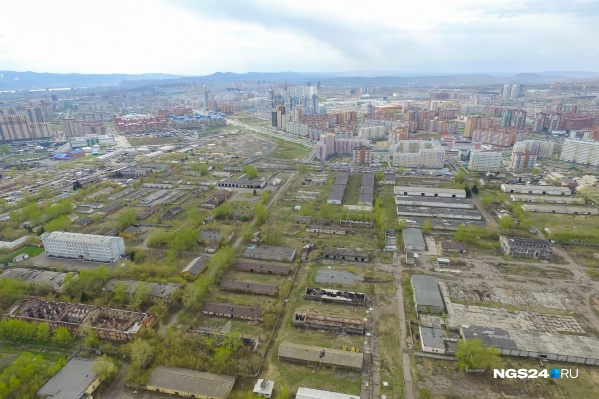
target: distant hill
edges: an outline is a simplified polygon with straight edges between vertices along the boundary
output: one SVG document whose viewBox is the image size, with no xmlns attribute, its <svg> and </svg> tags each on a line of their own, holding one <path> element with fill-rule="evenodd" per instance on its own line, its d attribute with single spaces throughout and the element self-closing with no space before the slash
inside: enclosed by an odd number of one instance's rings
<svg viewBox="0 0 599 399">
<path fill-rule="evenodd" d="M 135 75 L 123 74 L 82 74 L 72 73 L 66 74 L 44 73 L 32 72 L 0 71 L 0 90 L 26 90 L 37 89 L 60 88 L 67 87 L 71 88 L 97 86 L 114 86 L 122 84 L 124 81 L 137 80 L 163 80 L 180 78 L 182 75 L 156 74 L 139 74 Z"/>
<path fill-rule="evenodd" d="M 100 86 L 116 86 L 135 87 L 159 84 L 205 83 L 210 84 L 218 83 L 229 84 L 239 81 L 286 82 L 290 84 L 320 83 L 331 86 L 380 86 L 403 87 L 445 87 L 514 84 L 534 85 L 560 81 L 599 79 L 599 73 L 579 71 L 552 71 L 535 73 L 499 74 L 425 74 L 419 75 L 415 72 L 397 73 L 384 72 L 378 74 L 374 72 L 358 72 L 354 73 L 342 72 L 314 72 L 310 73 L 294 72 L 252 72 L 240 74 L 229 72 L 219 72 L 202 76 L 187 76 L 164 74 L 63 74 L 28 72 L 0 71 L 0 90 L 25 90 L 69 87 L 70 88 Z"/>
</svg>

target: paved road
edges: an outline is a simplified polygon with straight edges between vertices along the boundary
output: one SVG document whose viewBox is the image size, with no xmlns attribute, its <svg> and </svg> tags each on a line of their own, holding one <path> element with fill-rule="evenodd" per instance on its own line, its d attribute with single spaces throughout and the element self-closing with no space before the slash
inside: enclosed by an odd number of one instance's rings
<svg viewBox="0 0 599 399">
<path fill-rule="evenodd" d="M 404 395 L 405 399 L 415 399 L 414 388 L 414 384 L 411 372 L 411 360 L 409 356 L 407 345 L 407 329 L 406 327 L 407 323 L 403 297 L 403 290 L 401 282 L 401 274 L 403 270 L 399 262 L 399 258 L 395 258 L 397 259 L 396 269 L 394 275 L 397 289 L 396 294 L 398 305 L 399 318 L 400 336 L 400 350 L 402 358 L 402 366 L 404 381 Z"/>
</svg>

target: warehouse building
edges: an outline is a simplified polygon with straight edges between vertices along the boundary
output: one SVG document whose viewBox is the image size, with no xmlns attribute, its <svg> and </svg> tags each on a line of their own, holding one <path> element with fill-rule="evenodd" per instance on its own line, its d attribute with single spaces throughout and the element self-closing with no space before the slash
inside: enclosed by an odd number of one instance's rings
<svg viewBox="0 0 599 399">
<path fill-rule="evenodd" d="M 592 337 L 537 331 L 511 330 L 485 326 L 471 326 L 463 325 L 459 328 L 463 339 L 481 339 L 485 345 L 495 347 L 500 350 L 502 355 L 514 356 L 554 361 L 591 365 L 599 365 L 599 340 Z"/>
<path fill-rule="evenodd" d="M 343 201 L 344 195 L 349 179 L 349 172 L 339 172 L 335 180 L 330 194 L 327 200 L 327 204 L 334 204 L 341 205 Z"/>
<path fill-rule="evenodd" d="M 394 197 L 396 205 L 411 206 L 433 207 L 457 209 L 473 209 L 474 205 L 470 199 L 460 198 L 428 197 L 407 196 L 399 195 Z"/>
<path fill-rule="evenodd" d="M 233 179 L 225 179 L 217 183 L 217 187 L 239 188 L 256 189 L 263 189 L 267 184 L 266 178 L 263 177 L 259 179 L 249 179 L 245 178 Z"/>
<path fill-rule="evenodd" d="M 526 195 L 512 194 L 510 197 L 511 201 L 515 202 L 532 203 L 564 204 L 578 204 L 582 205 L 586 202 L 583 198 L 571 196 L 560 196 Z"/>
<path fill-rule="evenodd" d="M 307 287 L 305 292 L 304 299 L 311 300 L 353 305 L 366 306 L 366 296 L 364 293 L 322 288 L 315 288 Z"/>
<path fill-rule="evenodd" d="M 347 234 L 347 229 L 343 227 L 339 227 L 322 225 L 310 225 L 306 227 L 306 232 L 309 233 L 334 234 L 332 235 L 343 235 Z"/>
<path fill-rule="evenodd" d="M 264 245 L 248 245 L 245 250 L 243 256 L 249 258 L 268 260 L 288 262 L 292 262 L 296 254 L 296 248 L 274 246 Z"/>
<path fill-rule="evenodd" d="M 507 237 L 502 235 L 499 237 L 501 248 L 504 254 L 509 256 L 522 257 L 547 260 L 552 258 L 553 252 L 549 242 L 541 239 L 536 239 L 512 237 Z"/>
<path fill-rule="evenodd" d="M 522 207 L 525 211 L 529 212 L 550 213 L 564 214 L 587 215 L 599 215 L 599 209 L 593 207 L 558 205 L 529 204 L 523 204 Z"/>
<path fill-rule="evenodd" d="M 243 292 L 255 294 L 270 295 L 274 295 L 277 293 L 278 287 L 277 285 L 264 283 L 252 282 L 238 281 L 230 279 L 223 278 L 220 283 L 221 290 L 239 292 Z"/>
<path fill-rule="evenodd" d="M 422 232 L 421 228 L 415 228 L 411 227 L 402 229 L 402 234 L 404 242 L 404 247 L 406 251 L 411 251 L 422 252 L 426 251 L 426 244 Z"/>
<path fill-rule="evenodd" d="M 482 220 L 482 216 L 478 210 L 472 209 L 463 209 L 432 207 L 415 207 L 411 206 L 397 205 L 397 216 L 408 216 L 429 218 L 453 219 L 476 220 Z"/>
<path fill-rule="evenodd" d="M 373 206 L 374 202 L 374 191 L 375 173 L 363 173 L 362 177 L 360 190 L 358 198 L 358 203 L 364 205 L 369 206 Z"/>
<path fill-rule="evenodd" d="M 412 196 L 431 197 L 454 198 L 466 198 L 466 193 L 464 189 L 453 189 L 433 187 L 402 186 L 394 186 L 394 195 Z"/>
<path fill-rule="evenodd" d="M 324 247 L 323 252 L 323 256 L 325 259 L 342 260 L 347 260 L 361 262 L 369 262 L 369 252 L 364 250 L 358 249 L 353 249 L 330 247 Z"/>
<path fill-rule="evenodd" d="M 0 276 L 0 278 L 5 278 L 22 281 L 28 283 L 39 284 L 51 286 L 53 290 L 58 291 L 61 287 L 67 275 L 76 275 L 76 273 L 65 273 L 32 269 L 18 268 L 5 269 L 5 270 Z"/>
<path fill-rule="evenodd" d="M 77 358 L 73 358 L 37 392 L 37 396 L 47 399 L 62 399 L 85 398 L 91 397 L 93 393 L 100 384 L 102 380 L 94 370 L 94 361 L 90 359 Z"/>
<path fill-rule="evenodd" d="M 203 272 L 207 266 L 210 260 L 209 256 L 200 256 L 195 258 L 182 270 L 181 274 L 188 279 L 193 280 L 197 278 L 197 276 Z"/>
<path fill-rule="evenodd" d="M 360 395 L 349 395 L 341 393 L 312 389 L 311 388 L 299 387 L 296 395 L 296 399 L 360 399 Z"/>
<path fill-rule="evenodd" d="M 316 364 L 326 366 L 338 367 L 356 370 L 362 370 L 364 355 L 362 353 L 346 351 L 338 349 L 334 349 L 283 342 L 279 347 L 278 354 L 278 358 L 285 361 L 312 364 Z"/>
<path fill-rule="evenodd" d="M 123 237 L 116 237 L 54 231 L 56 232 L 45 233 L 40 236 L 45 249 L 46 256 L 50 257 L 69 258 L 79 259 L 102 262 L 114 262 L 125 255 L 125 245 Z"/>
<path fill-rule="evenodd" d="M 190 398 L 205 399 L 226 399 L 232 390 L 235 383 L 235 377 L 219 375 L 210 373 L 187 369 L 162 366 L 159 366 L 153 370 L 147 383 L 146 389 L 153 391 L 177 395 Z"/>
<path fill-rule="evenodd" d="M 237 262 L 235 265 L 235 269 L 238 271 L 244 272 L 264 274 L 288 275 L 290 271 L 290 267 L 286 265 L 272 264 L 261 263 L 245 262 Z"/>
<path fill-rule="evenodd" d="M 414 293 L 414 300 L 417 313 L 427 313 L 440 314 L 444 313 L 444 305 L 440 291 L 436 279 L 433 277 L 421 275 L 413 275 L 411 279 Z"/>
<path fill-rule="evenodd" d="M 501 190 L 506 193 L 523 194 L 538 194 L 543 195 L 566 196 L 571 196 L 571 190 L 567 187 L 547 186 L 525 185 L 503 184 L 501 186 Z"/>
</svg>

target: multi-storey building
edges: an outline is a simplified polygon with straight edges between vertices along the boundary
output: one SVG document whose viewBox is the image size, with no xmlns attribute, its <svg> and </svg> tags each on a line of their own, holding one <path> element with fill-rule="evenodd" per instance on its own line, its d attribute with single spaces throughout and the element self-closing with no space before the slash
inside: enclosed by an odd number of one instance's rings
<svg viewBox="0 0 599 399">
<path fill-rule="evenodd" d="M 534 168 L 536 163 L 537 163 L 538 155 L 528 150 L 523 150 L 525 151 L 512 152 L 510 167 L 517 170 L 522 169 L 530 169 Z"/>
<path fill-rule="evenodd" d="M 28 120 L 26 115 L 16 115 L 0 115 L 0 142 L 24 141 L 31 140 L 37 140 L 50 138 L 51 134 L 49 126 L 47 123 L 30 123 Z"/>
<path fill-rule="evenodd" d="M 41 239 L 45 249 L 46 256 L 55 257 L 81 259 L 102 262 L 113 262 L 117 260 L 125 254 L 125 245 L 123 237 L 117 237 L 97 235 L 64 232 L 55 231 L 55 232 L 42 234 Z"/>
<path fill-rule="evenodd" d="M 350 138 L 351 136 L 341 136 L 337 137 L 338 135 L 334 133 L 328 133 L 320 136 L 320 140 L 315 147 L 315 155 L 318 160 L 324 160 L 335 154 L 353 154 L 354 148 L 367 144 L 367 141 L 357 138 Z"/>
<path fill-rule="evenodd" d="M 490 129 L 493 125 L 493 118 L 485 118 L 478 116 L 472 116 L 467 119 L 466 122 L 464 134 L 464 137 L 471 138 L 475 129 Z"/>
<path fill-rule="evenodd" d="M 571 139 L 566 139 L 563 144 L 560 159 L 564 161 L 591 165 L 595 166 L 599 165 L 599 142 L 591 141 L 586 141 Z"/>
<path fill-rule="evenodd" d="M 472 143 L 489 144 L 497 146 L 509 147 L 520 141 L 524 140 L 525 136 L 524 132 L 513 129 L 497 128 L 495 129 L 488 129 L 474 130 L 472 138 Z"/>
<path fill-rule="evenodd" d="M 353 153 L 353 157 L 352 162 L 355 164 L 368 164 L 370 163 L 371 155 L 371 147 L 362 145 L 363 146 L 356 147 L 354 148 Z"/>
<path fill-rule="evenodd" d="M 445 152 L 438 141 L 402 140 L 390 146 L 390 153 L 392 157 L 394 166 L 414 168 L 442 168 L 445 163 Z"/>
<path fill-rule="evenodd" d="M 502 153 L 499 151 L 479 151 L 475 150 L 470 152 L 469 166 L 468 164 L 470 170 L 478 172 L 485 172 L 489 171 L 494 172 L 499 170 L 501 166 L 502 157 Z"/>
<path fill-rule="evenodd" d="M 532 131 L 536 133 L 541 133 L 545 132 L 550 133 L 554 131 L 559 129 L 562 119 L 562 115 L 558 113 L 554 113 L 540 112 L 535 115 Z"/>
</svg>

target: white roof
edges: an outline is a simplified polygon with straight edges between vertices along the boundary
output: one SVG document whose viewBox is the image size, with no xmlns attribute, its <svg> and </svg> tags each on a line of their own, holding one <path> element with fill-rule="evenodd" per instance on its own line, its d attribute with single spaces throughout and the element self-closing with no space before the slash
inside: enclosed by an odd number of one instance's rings
<svg viewBox="0 0 599 399">
<path fill-rule="evenodd" d="M 299 387 L 296 395 L 296 399 L 360 399 L 360 395 L 351 395 L 335 392 L 314 389 L 302 387 Z"/>
<path fill-rule="evenodd" d="M 100 242 L 106 241 L 123 240 L 123 237 L 117 237 L 101 235 L 96 235 L 75 233 L 55 231 L 42 236 L 42 241 L 47 240 L 61 240 L 65 241 L 87 243 L 94 244 Z"/>
</svg>

